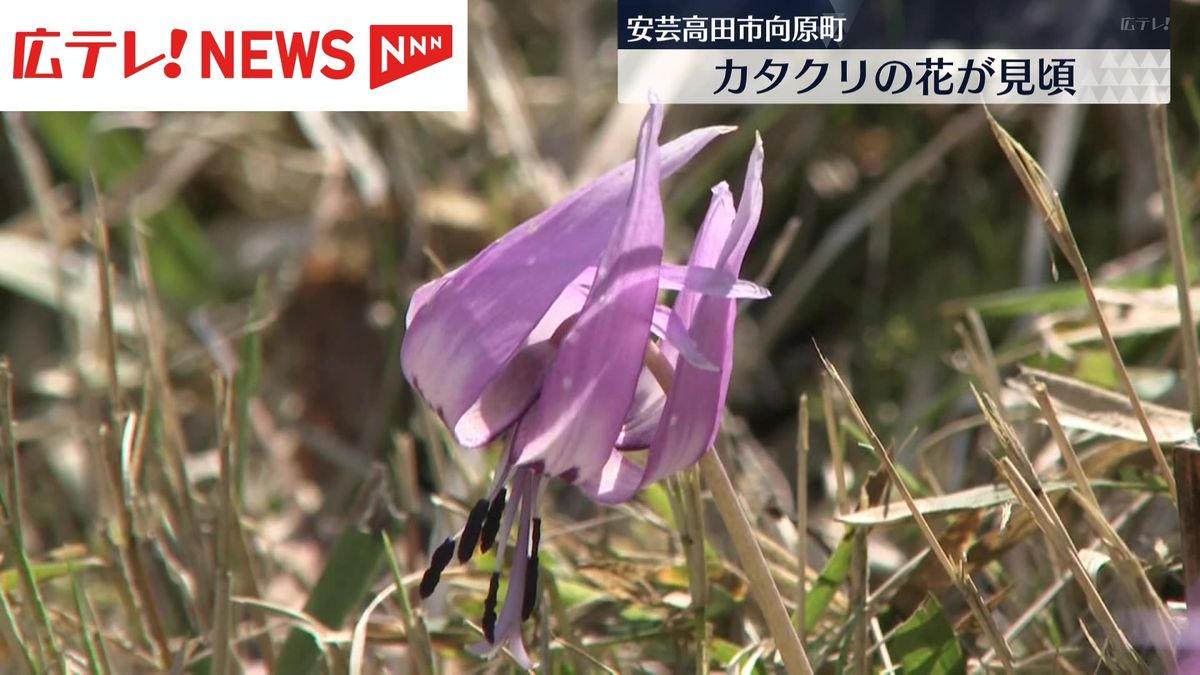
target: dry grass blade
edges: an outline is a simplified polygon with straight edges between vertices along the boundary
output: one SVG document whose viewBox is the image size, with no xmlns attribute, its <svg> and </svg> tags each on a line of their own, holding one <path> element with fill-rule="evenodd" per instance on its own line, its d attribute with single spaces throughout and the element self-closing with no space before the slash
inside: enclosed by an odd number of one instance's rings
<svg viewBox="0 0 1200 675">
<path fill-rule="evenodd" d="M 396 583 L 392 583 L 377 593 L 364 610 L 357 621 L 352 633 L 348 670 L 349 675 L 361 675 L 364 670 L 367 629 L 371 615 L 383 602 L 400 588 Z"/>
<path fill-rule="evenodd" d="M 1155 166 L 1162 196 L 1167 232 L 1167 243 L 1175 278 L 1180 319 L 1179 328 L 1182 346 L 1182 371 L 1187 390 L 1191 425 L 1193 429 L 1200 426 L 1200 349 L 1198 345 L 1191 297 L 1185 229 L 1181 218 L 1169 137 L 1168 122 L 1164 105 L 1146 109 L 1156 158 Z M 1193 437 L 1176 447 L 1175 458 L 1175 477 L 1193 489 L 1180 493 L 1179 506 L 1185 586 L 1188 600 L 1189 622 L 1194 624 L 1197 611 L 1197 588 L 1200 583 L 1200 496 L 1195 489 L 1197 476 L 1200 472 L 1200 448 Z"/>
<path fill-rule="evenodd" d="M 967 511 L 983 510 L 1012 503 L 1015 499 L 1011 490 L 1002 485 L 983 485 L 946 494 L 914 499 L 918 511 L 926 517 L 947 516 Z M 905 522 L 913 518 L 912 513 L 903 508 L 903 502 L 892 502 L 836 517 L 839 521 L 848 525 L 861 526 L 891 525 Z M 1063 492 L 1076 487 L 1076 483 L 1072 481 L 1050 481 L 1042 484 L 1047 493 Z"/>
<path fill-rule="evenodd" d="M 792 624 L 776 581 L 755 537 L 756 531 L 746 513 L 741 501 L 715 448 L 711 448 L 699 462 L 703 480 L 710 490 L 715 504 L 729 534 L 749 582 L 750 589 L 762 613 L 786 667 L 790 673 L 812 674 L 813 670 L 803 645 Z M 669 392 L 673 379 L 673 368 L 659 350 L 651 345 L 647 353 L 647 366 L 664 390 Z"/>
<path fill-rule="evenodd" d="M 118 416 L 124 409 L 117 366 L 117 339 L 114 318 L 114 276 L 108 227 L 102 220 L 103 209 L 98 185 L 93 175 L 93 188 L 96 194 L 96 217 L 93 235 L 98 257 L 97 275 L 100 296 L 99 321 L 108 390 L 107 422 L 101 427 L 98 462 L 112 498 L 116 547 L 123 577 L 129 582 L 127 587 L 118 590 L 130 621 L 130 626 L 136 629 L 139 638 L 150 646 L 159 659 L 160 667 L 166 667 L 169 653 L 166 631 L 155 604 L 150 575 L 141 550 L 141 538 L 133 521 L 136 474 L 131 473 L 125 460 L 127 447 L 131 456 L 134 442 L 134 430 L 138 428 L 136 415 L 130 414 L 122 425 Z M 123 429 L 119 445 L 115 435 L 116 429 Z"/>
<path fill-rule="evenodd" d="M 973 308 L 968 308 L 966 314 L 970 328 L 970 338 L 965 330 L 959 325 L 958 330 L 976 368 L 977 375 L 981 380 L 989 394 L 995 397 L 999 395 L 1001 387 L 1000 375 L 994 352 L 979 312 Z"/>
<path fill-rule="evenodd" d="M 780 653 L 789 672 L 812 674 L 812 668 L 799 637 L 793 628 L 777 586 L 753 536 L 754 529 L 746 515 L 725 469 L 715 451 L 711 449 L 703 458 L 700 463 L 702 473 L 737 550 L 752 592 L 767 622 Z"/>
<path fill-rule="evenodd" d="M 797 469 L 796 502 L 797 533 L 796 572 L 798 581 L 796 594 L 797 604 L 797 615 L 795 623 L 801 641 L 805 641 L 806 629 L 803 612 L 806 605 L 807 591 L 806 577 L 808 566 L 808 530 L 809 526 L 808 501 L 808 462 L 810 446 L 809 437 L 810 424 L 807 394 L 802 394 L 798 404 L 799 411 L 797 437 Z"/>
<path fill-rule="evenodd" d="M 101 306 L 99 320 L 110 405 L 108 410 L 110 430 L 118 428 L 117 419 L 118 415 L 123 409 L 117 366 L 117 345 L 114 327 L 113 296 L 113 269 L 111 261 L 111 249 L 108 228 L 100 215 L 103 211 L 98 186 L 93 175 L 93 188 L 96 193 L 96 207 L 97 215 L 93 232 L 95 237 L 98 257 L 97 275 Z M 119 469 L 117 457 L 110 453 L 106 459 L 110 465 Z"/>
<path fill-rule="evenodd" d="M 869 528 L 861 527 L 854 530 L 854 546 L 850 572 L 847 579 L 849 600 L 851 608 L 852 631 L 850 657 L 854 667 L 852 671 L 858 675 L 867 675 L 871 670 L 871 662 L 867 652 L 869 622 L 868 591 L 868 578 L 869 566 L 867 536 Z"/>
<path fill-rule="evenodd" d="M 827 374 L 822 377 L 822 400 L 826 431 L 830 450 L 835 481 L 835 501 L 838 513 L 843 515 L 850 513 L 850 507 L 845 475 L 845 451 L 834 408 L 833 383 L 830 376 Z"/>
<path fill-rule="evenodd" d="M 783 264 L 787 254 L 800 231 L 803 221 L 797 216 L 792 216 L 785 224 L 783 232 L 774 242 L 762 270 L 754 280 L 759 286 L 769 287 L 776 278 Z"/>
<path fill-rule="evenodd" d="M 1145 666 L 1140 660 L 1124 633 L 1117 624 L 1079 557 L 1079 552 L 1071 542 L 1070 537 L 1052 509 L 1048 509 L 1008 456 L 999 460 L 998 465 L 1001 475 L 1013 488 L 1020 501 L 1030 512 L 1050 544 L 1071 568 L 1075 579 L 1083 592 L 1089 608 L 1104 630 L 1107 637 L 1116 647 L 1116 662 L 1111 662 L 1102 651 L 1098 653 L 1104 661 L 1120 672 L 1146 672 Z"/>
<path fill-rule="evenodd" d="M 220 494 L 216 538 L 216 581 L 214 591 L 213 622 L 212 628 L 213 672 L 217 675 L 229 674 L 234 656 L 232 652 L 234 623 L 232 608 L 233 564 L 233 546 L 236 534 L 235 479 L 233 473 L 236 462 L 235 456 L 239 437 L 236 418 L 234 379 L 227 380 L 219 376 L 214 376 L 215 391 L 219 394 L 222 411 L 221 434 L 218 442 L 219 464 L 218 488 Z"/>
<path fill-rule="evenodd" d="M 1170 672 L 1176 672 L 1177 668 L 1174 646 L 1178 641 L 1181 631 L 1174 621 L 1171 613 L 1147 575 L 1142 563 L 1115 530 L 1097 504 L 1090 502 L 1080 493 L 1070 494 L 1084 513 L 1087 521 L 1099 538 L 1105 545 L 1112 559 L 1112 564 L 1119 570 L 1118 579 L 1134 602 L 1145 610 L 1145 618 L 1153 637 L 1153 646 Z"/>
<path fill-rule="evenodd" d="M 1090 503 L 1099 504 L 1098 500 L 1079 459 L 1060 422 L 1045 385 L 1041 382 L 1034 379 L 1032 389 L 1043 416 L 1050 428 L 1052 436 L 1062 453 L 1064 464 L 1080 492 Z"/>
<path fill-rule="evenodd" d="M 190 563 L 189 567 L 195 571 L 201 597 L 210 597 L 205 579 L 211 578 L 211 571 L 204 562 L 206 556 L 199 546 L 203 540 L 198 523 L 190 482 L 185 466 L 185 458 L 188 454 L 186 437 L 182 424 L 168 366 L 166 338 L 164 328 L 165 322 L 151 268 L 144 225 L 135 218 L 132 229 L 135 250 L 134 263 L 142 293 L 142 300 L 139 315 L 145 340 L 153 387 L 165 434 L 161 452 L 163 462 L 168 468 L 171 492 L 167 503 L 175 509 L 173 516 Z"/>
<path fill-rule="evenodd" d="M 1168 485 L 1172 501 L 1177 501 L 1177 492 L 1173 475 L 1163 450 L 1157 439 L 1114 339 L 1096 295 L 1095 288 L 1056 191 L 1037 162 L 989 113 L 988 121 L 995 137 L 1026 191 L 1041 211 L 1050 234 L 1080 281 L 1122 385 L 1145 436 L 1158 467 Z"/>
<path fill-rule="evenodd" d="M 1046 131 L 1042 136 L 1038 154 L 1054 184 L 1060 186 L 1065 184 L 1070 176 L 1087 106 L 1050 106 Z M 1026 220 L 1021 262 L 1021 283 L 1025 286 L 1035 286 L 1041 283 L 1048 268 L 1054 273 L 1052 260 L 1041 223 L 1042 219 L 1037 209 L 1032 208 Z"/>
<path fill-rule="evenodd" d="M 1167 233 L 1166 237 L 1176 283 L 1178 305 L 1180 314 L 1180 333 L 1182 345 L 1182 370 L 1188 393 L 1189 409 L 1195 427 L 1200 425 L 1200 348 L 1197 343 L 1194 314 L 1190 296 L 1190 283 L 1186 250 L 1184 229 L 1180 215 L 1165 107 L 1160 105 L 1146 108 L 1155 154 L 1155 164 L 1162 195 Z"/>
<path fill-rule="evenodd" d="M 1073 378 L 1037 369 L 1021 366 L 1022 377 L 1009 379 L 1007 384 L 1025 398 L 1032 405 L 1038 405 L 1038 397 L 1031 382 L 1036 380 L 1046 391 L 1047 397 L 1053 402 L 1057 416 L 1064 427 L 1144 443 L 1147 437 L 1127 398 L 1109 391 Z M 1143 404 L 1143 412 L 1157 438 L 1170 442 L 1181 442 L 1192 438 L 1192 427 L 1189 413 L 1154 404 Z"/>
<path fill-rule="evenodd" d="M 62 211 L 53 191 L 52 175 L 47 159 L 38 147 L 28 126 L 28 115 L 23 113 L 5 112 L 4 119 L 9 138 L 19 165 L 30 200 L 38 214 L 38 219 L 52 251 L 48 258 L 53 267 L 52 294 L 46 294 L 52 297 L 55 305 L 61 308 L 67 308 L 68 298 L 63 261 L 63 251 L 71 242 L 73 235 L 65 225 Z M 61 312 L 59 320 L 68 345 L 78 345 L 77 327 L 66 312 Z"/>
<path fill-rule="evenodd" d="M 327 648 L 329 644 L 341 641 L 341 635 L 336 631 L 328 629 L 316 618 L 302 611 L 286 607 L 254 597 L 231 596 L 231 604 L 257 609 L 265 614 L 272 614 L 282 617 L 295 629 L 302 631 L 310 636 L 320 652 L 321 657 L 328 661 Z"/>
<path fill-rule="evenodd" d="M 1152 628 L 1157 634 L 1155 645 L 1163 661 L 1174 669 L 1175 658 L 1172 646 L 1178 637 L 1179 632 L 1172 622 L 1170 613 L 1150 582 L 1141 563 L 1105 516 L 1074 448 L 1058 420 L 1052 403 L 1043 385 L 1035 382 L 1034 391 L 1043 415 L 1050 427 L 1053 439 L 1062 453 L 1064 463 L 1076 485 L 1075 497 L 1096 534 L 1107 546 L 1114 561 L 1125 572 L 1119 576 L 1130 595 L 1149 612 L 1152 618 Z"/>
<path fill-rule="evenodd" d="M 827 372 L 847 402 L 857 422 L 867 435 L 889 476 L 892 483 L 898 490 L 913 516 L 924 538 L 941 566 L 965 599 L 1007 672 L 1013 672 L 1013 657 L 1008 645 L 970 576 L 964 573 L 962 567 L 951 559 L 917 505 L 911 492 L 904 482 L 890 456 L 847 386 L 836 369 L 818 349 L 818 354 Z"/>
<path fill-rule="evenodd" d="M 1006 455 L 995 463 L 1005 481 L 1009 483 L 1021 504 L 1026 507 L 1052 548 L 1060 558 L 1066 561 L 1086 599 L 1089 608 L 1105 632 L 1106 636 L 1116 649 L 1116 660 L 1114 664 L 1122 672 L 1143 672 L 1145 668 L 1125 634 L 1117 624 L 1104 600 L 1080 558 L 1079 552 L 1042 485 L 1029 458 L 1011 426 L 1005 421 L 995 403 L 985 394 L 972 387 L 976 399 Z"/>
<path fill-rule="evenodd" d="M 471 52 L 472 66 L 480 72 L 483 85 L 480 90 L 494 109 L 497 126 L 512 150 L 526 185 L 537 193 L 544 203 L 550 204 L 567 192 L 560 174 L 552 169 L 541 157 L 535 143 L 529 114 L 523 102 L 529 98 L 521 89 L 521 79 L 509 69 L 502 51 L 495 39 L 495 30 L 485 29 L 496 22 L 497 11 L 488 3 L 481 3 L 471 15 L 477 29 L 473 32 L 476 37 Z"/>
</svg>

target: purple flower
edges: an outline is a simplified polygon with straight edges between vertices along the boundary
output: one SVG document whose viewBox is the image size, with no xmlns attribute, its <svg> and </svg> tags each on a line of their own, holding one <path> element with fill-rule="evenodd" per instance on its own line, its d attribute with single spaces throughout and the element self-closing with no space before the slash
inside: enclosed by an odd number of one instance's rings
<svg viewBox="0 0 1200 675">
<path fill-rule="evenodd" d="M 611 171 L 502 237 L 466 264 L 417 290 L 410 305 L 401 361 L 409 381 L 466 447 L 481 446 L 508 431 L 508 448 L 489 495 L 475 505 L 461 534 L 437 548 L 421 586 L 422 595 L 430 594 L 455 551 L 464 563 L 476 548 L 498 550 L 482 623 L 486 640 L 472 650 L 487 655 L 506 645 L 521 663 L 529 664 L 519 629 L 536 605 L 540 524 L 538 495 L 544 477 L 557 477 L 574 484 L 595 501 L 608 504 L 630 500 L 642 487 L 696 463 L 714 443 L 731 373 L 736 298 L 767 298 L 767 290 L 737 278 L 761 211 L 762 144 L 755 142 L 738 208 L 726 184 L 717 185 L 687 266 L 663 264 L 664 217 L 658 184 L 729 128 L 714 127 L 693 131 L 659 148 L 662 107 L 654 104 L 641 126 L 636 160 Z M 514 523 L 517 528 L 506 598 L 497 613 L 498 587 Z M 677 291 L 673 306 L 658 304 L 663 291 Z M 644 463 L 629 461 L 627 452 L 648 449 Z M 650 370 L 669 373 L 669 392 Z"/>
</svg>

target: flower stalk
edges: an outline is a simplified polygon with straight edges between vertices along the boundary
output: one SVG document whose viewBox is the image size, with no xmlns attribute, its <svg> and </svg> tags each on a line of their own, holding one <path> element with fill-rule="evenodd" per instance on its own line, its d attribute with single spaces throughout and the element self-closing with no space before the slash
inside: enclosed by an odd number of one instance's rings
<svg viewBox="0 0 1200 675">
<path fill-rule="evenodd" d="M 754 529 L 737 496 L 727 472 L 717 452 L 713 449 L 704 454 L 699 464 L 703 480 L 708 487 L 748 580 L 751 593 L 762 613 L 788 672 L 795 674 L 811 674 L 813 670 L 761 549 L 753 535 Z M 651 347 L 647 354 L 647 367 L 665 391 L 670 391 L 674 371 L 658 349 Z"/>
</svg>

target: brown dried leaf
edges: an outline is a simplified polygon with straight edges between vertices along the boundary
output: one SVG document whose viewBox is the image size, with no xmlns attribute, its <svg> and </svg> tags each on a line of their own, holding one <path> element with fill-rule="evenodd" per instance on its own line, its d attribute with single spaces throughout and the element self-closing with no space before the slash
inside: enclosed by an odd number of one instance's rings
<svg viewBox="0 0 1200 675">
<path fill-rule="evenodd" d="M 1061 423 L 1065 428 L 1083 431 L 1140 442 L 1146 441 L 1142 428 L 1134 414 L 1127 397 L 1072 378 L 1022 366 L 1022 377 L 1007 380 L 1008 386 L 1020 394 L 1033 406 L 1038 405 L 1029 381 L 1036 380 L 1044 384 Z M 1189 413 L 1158 405 L 1142 403 L 1157 441 L 1175 443 L 1190 439 L 1194 434 Z"/>
</svg>

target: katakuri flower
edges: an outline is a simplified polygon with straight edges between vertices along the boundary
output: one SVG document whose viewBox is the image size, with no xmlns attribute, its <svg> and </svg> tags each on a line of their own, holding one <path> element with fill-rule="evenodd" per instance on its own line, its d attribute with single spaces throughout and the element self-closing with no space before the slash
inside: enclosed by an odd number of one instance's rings
<svg viewBox="0 0 1200 675">
<path fill-rule="evenodd" d="M 571 482 L 598 503 L 613 504 L 631 499 L 641 488 L 696 463 L 714 444 L 731 374 L 736 300 L 767 298 L 767 290 L 737 277 L 761 212 L 762 143 L 754 145 L 737 209 L 727 184 L 717 184 L 687 265 L 663 264 L 664 217 L 659 185 L 729 127 L 697 129 L 659 148 L 662 107 L 654 103 L 641 126 L 635 160 L 613 170 L 506 234 L 464 265 L 417 289 L 410 303 L 401 357 L 405 376 L 464 446 L 477 448 L 508 432 L 508 446 L 489 495 L 475 504 L 460 535 L 445 540 L 435 551 L 419 591 L 427 597 L 454 556 L 465 563 L 476 550 L 498 549 L 482 621 L 486 640 L 471 650 L 486 656 L 507 645 L 519 663 L 530 663 L 521 638 L 521 623 L 533 613 L 537 597 L 540 487 L 547 476 Z M 497 613 L 499 582 L 514 525 L 517 529 L 506 597 Z M 662 291 L 677 291 L 673 306 L 658 304 Z M 629 460 L 629 451 L 648 450 L 642 463 Z"/>
</svg>

